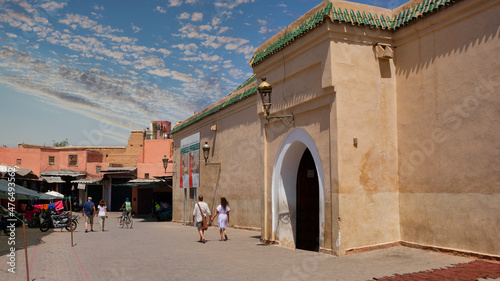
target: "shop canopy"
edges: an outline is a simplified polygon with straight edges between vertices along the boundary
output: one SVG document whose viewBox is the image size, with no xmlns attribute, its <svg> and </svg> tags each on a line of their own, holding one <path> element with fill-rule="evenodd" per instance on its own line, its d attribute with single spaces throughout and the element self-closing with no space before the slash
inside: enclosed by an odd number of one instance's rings
<svg viewBox="0 0 500 281">
<path fill-rule="evenodd" d="M 41 178 L 48 183 L 65 183 L 65 181 L 60 178 L 62 177 L 50 176 L 45 176 Z"/>
</svg>

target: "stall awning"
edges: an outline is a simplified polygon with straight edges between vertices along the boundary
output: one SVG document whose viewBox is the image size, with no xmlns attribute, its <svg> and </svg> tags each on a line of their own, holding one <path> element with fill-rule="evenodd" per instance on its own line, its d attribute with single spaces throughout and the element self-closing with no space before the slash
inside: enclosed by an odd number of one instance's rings
<svg viewBox="0 0 500 281">
<path fill-rule="evenodd" d="M 123 186 L 136 187 L 155 188 L 160 188 L 169 186 L 166 182 L 158 179 L 134 179 L 129 181 L 126 183 L 114 185 L 117 186 Z"/>
<path fill-rule="evenodd" d="M 65 183 L 65 181 L 61 179 L 61 177 L 52 176 L 48 176 L 46 177 L 42 177 L 42 179 L 48 183 Z"/>
<path fill-rule="evenodd" d="M 85 190 L 87 184 L 88 185 L 97 185 L 102 184 L 102 178 L 91 178 L 87 179 L 80 179 L 71 181 L 71 183 L 76 183 L 78 184 L 77 187 L 79 189 Z"/>
<path fill-rule="evenodd" d="M 109 167 L 109 168 L 101 170 L 101 173 L 116 173 L 116 172 L 120 173 L 127 172 L 134 172 L 138 169 L 135 167 Z"/>
<path fill-rule="evenodd" d="M 70 182 L 72 183 L 84 184 L 88 185 L 97 184 L 102 184 L 102 178 L 93 178 L 88 179 L 84 179 L 74 180 Z"/>
<path fill-rule="evenodd" d="M 31 179 L 33 180 L 38 179 L 38 176 L 33 173 L 31 169 L 15 166 L 3 164 L 0 164 L 0 169 L 1 177 L 4 177 L 9 170 L 15 170 L 16 176 L 16 178 Z"/>
<path fill-rule="evenodd" d="M 66 176 L 77 177 L 82 176 L 86 176 L 86 174 L 75 171 L 70 170 L 66 170 L 62 169 L 64 170 L 50 171 L 42 172 L 40 173 L 42 177 L 51 176 L 59 176 L 57 177 Z"/>
</svg>

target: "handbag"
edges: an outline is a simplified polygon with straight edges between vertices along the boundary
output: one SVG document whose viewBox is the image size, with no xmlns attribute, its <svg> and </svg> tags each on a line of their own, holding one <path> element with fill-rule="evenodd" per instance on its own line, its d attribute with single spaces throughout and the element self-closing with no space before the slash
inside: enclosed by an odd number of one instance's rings
<svg viewBox="0 0 500 281">
<path fill-rule="evenodd" d="M 205 230 L 209 229 L 208 228 L 208 224 L 205 216 L 201 209 L 200 205 L 198 204 L 200 203 L 197 204 L 198 206 L 202 217 L 203 223 L 202 229 Z"/>
</svg>

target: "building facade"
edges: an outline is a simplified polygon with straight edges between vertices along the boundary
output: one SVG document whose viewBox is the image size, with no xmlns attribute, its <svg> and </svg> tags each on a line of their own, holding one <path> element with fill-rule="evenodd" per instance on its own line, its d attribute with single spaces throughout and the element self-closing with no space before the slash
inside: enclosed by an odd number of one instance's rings
<svg viewBox="0 0 500 281">
<path fill-rule="evenodd" d="M 82 146 L 52 147 L 26 144 L 22 143 L 16 148 L 0 147 L 0 163 L 24 168 L 32 170 L 34 177 L 17 183 L 40 192 L 56 191 L 75 199 L 75 206 L 81 206 L 89 195 L 96 202 L 102 199 L 106 202 L 109 210 L 118 211 L 127 197 L 133 204 L 133 212 L 143 214 L 151 212 L 151 208 L 154 200 L 163 201 L 171 203 L 171 178 L 172 164 L 168 168 L 169 174 L 168 178 L 162 158 L 166 157 L 172 159 L 172 140 L 167 133 L 159 134 L 153 139 L 146 139 L 146 130 L 144 131 L 132 131 L 126 146 Z M 170 121 L 155 121 L 164 127 L 170 129 Z"/>
<path fill-rule="evenodd" d="M 496 58 L 500 52 L 499 27 L 500 0 L 430 0 L 409 2 L 393 10 L 342 1 L 324 1 L 258 48 L 251 62 L 255 76 L 227 98 L 173 127 L 174 161 L 179 162 L 180 140 L 195 133 L 200 133 L 200 144 L 207 142 L 211 147 L 209 161 L 220 162 L 220 171 L 213 165 L 201 165 L 199 193 L 203 193 L 208 203 L 216 206 L 222 195 L 230 201 L 232 225 L 261 228 L 261 238 L 287 247 L 330 252 L 341 255 L 361 249 L 397 243 L 441 248 L 500 257 L 499 174 L 500 133 L 493 129 L 500 118 L 498 93 L 500 84 L 500 61 Z M 264 76 L 272 88 L 270 115 L 266 115 L 257 87 Z M 185 194 L 174 176 L 174 219 L 182 220 L 182 202 Z M 194 200 L 188 198 L 188 209 L 191 213 Z"/>
</svg>

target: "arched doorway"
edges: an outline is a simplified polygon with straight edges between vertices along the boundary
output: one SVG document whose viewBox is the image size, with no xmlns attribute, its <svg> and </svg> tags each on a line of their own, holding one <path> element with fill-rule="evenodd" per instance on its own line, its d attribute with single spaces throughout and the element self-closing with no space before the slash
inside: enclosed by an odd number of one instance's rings
<svg viewBox="0 0 500 281">
<path fill-rule="evenodd" d="M 319 251 L 319 184 L 318 177 L 313 157 L 308 149 L 306 149 L 300 161 L 300 162 L 297 174 L 297 185 L 296 192 L 297 196 L 296 223 L 296 248 L 313 251 Z"/>
<path fill-rule="evenodd" d="M 279 241 L 280 245 L 290 248 L 310 249 L 315 251 L 324 246 L 325 206 L 324 181 L 323 169 L 318 150 L 311 136 L 303 128 L 294 128 L 285 139 L 278 150 L 273 168 L 272 177 L 272 223 L 273 239 Z M 305 190 L 309 190 L 304 186 L 311 186 L 307 179 L 308 174 L 313 169 L 315 178 L 314 191 L 311 192 L 312 198 L 307 199 L 304 203 L 298 199 L 300 193 Z M 298 215 L 306 217 L 312 216 L 313 221 L 312 232 L 303 234 L 303 230 L 311 226 L 304 226 L 304 219 L 298 220 Z M 306 245 L 297 240 L 298 236 L 305 241 L 313 237 L 314 246 Z M 307 214 L 307 208 L 312 205 L 316 206 L 311 214 Z M 316 203 L 308 204 L 307 200 L 316 200 Z M 297 204 L 304 204 L 309 206 L 305 209 Z M 298 222 L 301 226 L 297 225 Z"/>
</svg>

